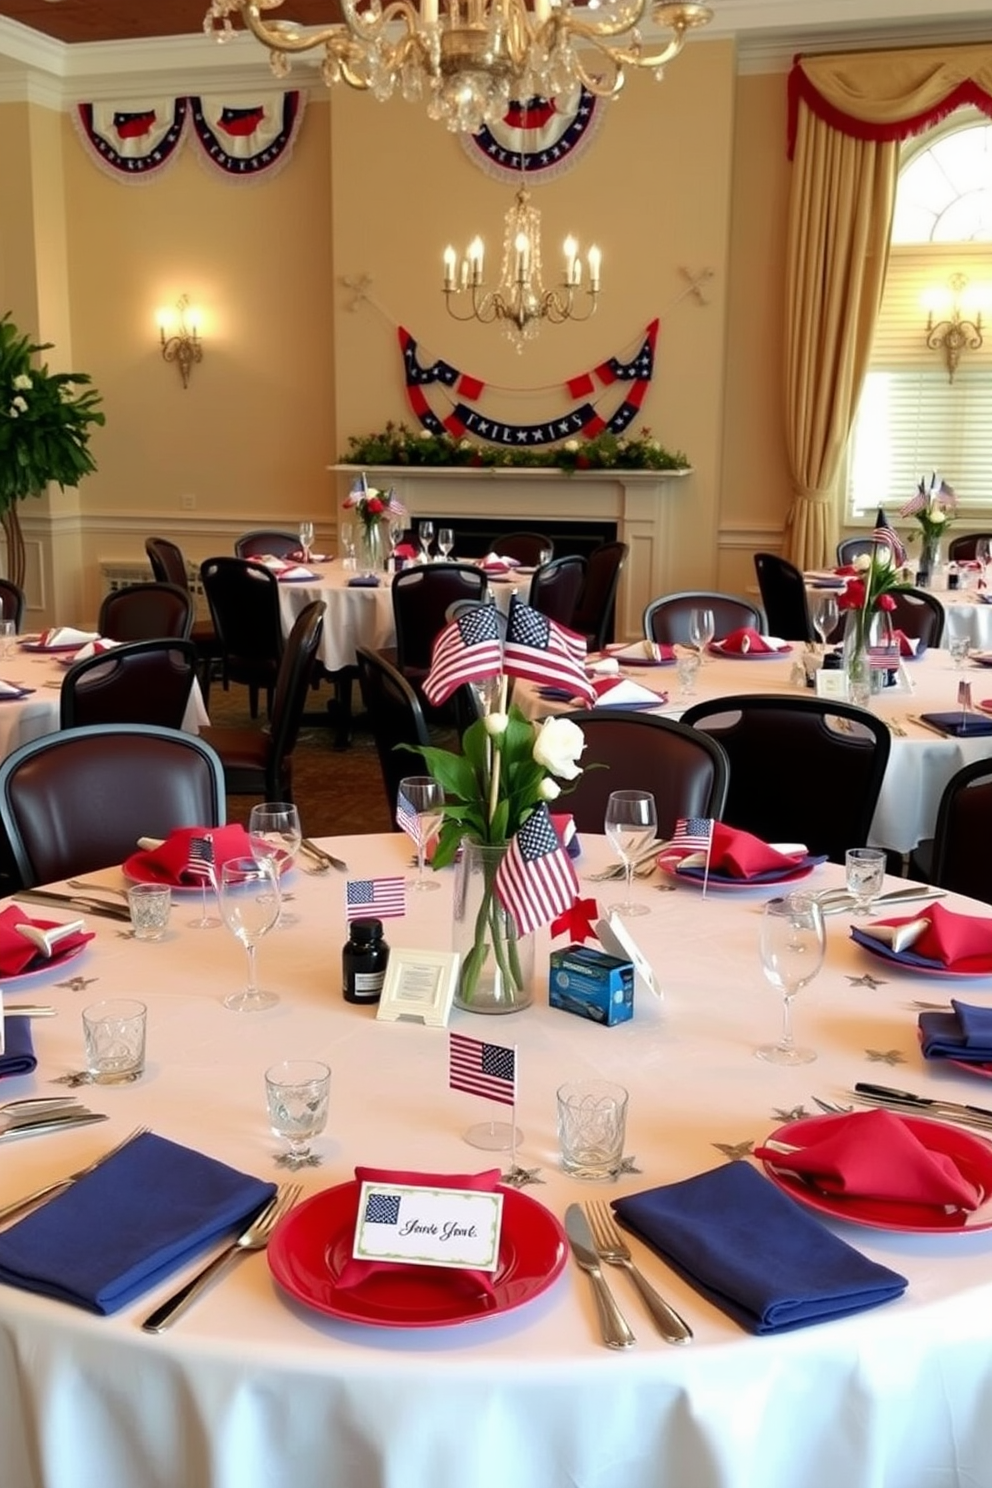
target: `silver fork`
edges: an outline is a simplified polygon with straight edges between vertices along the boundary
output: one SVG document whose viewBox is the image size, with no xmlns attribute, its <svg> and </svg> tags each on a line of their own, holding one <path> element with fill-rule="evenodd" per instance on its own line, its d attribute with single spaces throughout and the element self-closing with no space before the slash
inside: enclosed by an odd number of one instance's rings
<svg viewBox="0 0 992 1488">
<path fill-rule="evenodd" d="M 158 1333 L 170 1325 L 222 1270 L 243 1252 L 264 1249 L 278 1220 L 294 1205 L 301 1192 L 301 1184 L 283 1185 L 238 1237 L 182 1287 L 150 1314 L 140 1325 L 144 1331 Z"/>
<path fill-rule="evenodd" d="M 97 1169 L 103 1163 L 149 1129 L 143 1126 L 135 1129 L 119 1143 L 96 1158 L 92 1162 L 63 1179 L 47 1184 L 24 1197 L 0 1208 L 0 1222 L 3 1222 L 25 1209 L 54 1196 Z M 51 1098 L 56 1101 L 62 1098 Z"/>
<path fill-rule="evenodd" d="M 684 1344 L 693 1338 L 692 1330 L 679 1315 L 654 1289 L 641 1273 L 632 1260 L 631 1253 L 603 1201 L 589 1201 L 584 1206 L 590 1222 L 597 1252 L 602 1260 L 611 1265 L 621 1267 L 629 1273 L 649 1311 L 658 1330 L 669 1344 Z"/>
<path fill-rule="evenodd" d="M 824 1113 L 831 1114 L 850 1114 L 855 1110 L 853 1106 L 827 1101 L 817 1097 L 812 1097 L 813 1101 Z"/>
</svg>

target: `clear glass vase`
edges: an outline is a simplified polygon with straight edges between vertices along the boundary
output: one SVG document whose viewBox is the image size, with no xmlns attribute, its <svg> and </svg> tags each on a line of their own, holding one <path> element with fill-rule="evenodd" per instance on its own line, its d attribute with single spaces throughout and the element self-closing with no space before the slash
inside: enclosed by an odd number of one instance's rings
<svg viewBox="0 0 992 1488">
<path fill-rule="evenodd" d="M 381 523 L 377 520 L 367 525 L 363 524 L 360 531 L 360 541 L 358 555 L 358 566 L 360 574 L 380 576 L 383 572 L 385 565 L 385 556 L 383 536 Z"/>
<path fill-rule="evenodd" d="M 916 581 L 918 587 L 933 589 L 941 587 L 940 580 L 943 570 L 943 559 L 941 539 L 935 536 L 923 537 Z"/>
<path fill-rule="evenodd" d="M 847 611 L 842 652 L 843 667 L 846 679 L 848 700 L 859 706 L 868 707 L 876 682 L 873 672 L 877 671 L 877 681 L 880 686 L 884 669 L 873 669 L 871 654 L 872 650 L 882 650 L 891 637 L 888 617 L 879 611 L 866 612 L 860 609 Z"/>
<path fill-rule="evenodd" d="M 459 979 L 454 1001 L 458 1007 L 475 1013 L 502 1014 L 517 1011 L 531 1004 L 534 967 L 533 935 L 519 936 L 512 916 L 502 907 L 495 889 L 496 874 L 509 846 L 481 844 L 465 840 L 455 874 L 453 944 L 460 957 Z"/>
</svg>

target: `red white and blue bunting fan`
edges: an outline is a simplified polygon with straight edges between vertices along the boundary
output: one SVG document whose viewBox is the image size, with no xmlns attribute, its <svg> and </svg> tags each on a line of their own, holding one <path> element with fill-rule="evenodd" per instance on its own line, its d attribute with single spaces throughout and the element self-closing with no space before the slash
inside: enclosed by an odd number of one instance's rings
<svg viewBox="0 0 992 1488">
<path fill-rule="evenodd" d="M 564 387 L 574 406 L 542 422 L 528 424 L 492 419 L 473 406 L 487 390 L 485 382 L 440 359 L 427 366 L 420 361 L 417 342 L 404 327 L 397 327 L 404 362 L 406 393 L 411 410 L 422 426 L 433 434 L 460 438 L 468 434 L 489 443 L 522 447 L 549 444 L 571 437 L 590 439 L 603 432 L 621 434 L 637 416 L 653 376 L 659 320 L 655 319 L 647 326 L 642 341 L 629 361 L 612 356 L 590 370 L 567 380 Z M 623 398 L 606 417 L 592 400 L 598 384 L 606 390 L 619 383 L 623 389 Z M 429 403 L 426 388 L 437 388 L 449 407 L 440 413 Z"/>
<path fill-rule="evenodd" d="M 599 99 L 577 83 L 569 96 L 550 99 L 539 96 L 511 102 L 504 118 L 482 127 L 477 135 L 461 135 L 464 150 L 472 161 L 494 178 L 520 185 L 522 175 L 533 181 L 548 180 L 572 166 L 590 144 L 604 116 L 605 100 Z"/>
<path fill-rule="evenodd" d="M 297 90 L 263 95 L 248 105 L 233 105 L 215 97 L 191 97 L 190 104 L 193 130 L 211 165 L 229 177 L 247 177 L 273 173 L 273 167 L 282 168 L 289 160 L 304 112 L 304 95 Z"/>
<path fill-rule="evenodd" d="M 101 168 L 118 178 L 142 179 L 160 173 L 175 160 L 185 132 L 188 115 L 188 101 L 184 98 L 151 100 L 142 104 L 80 103 L 72 115 L 79 135 Z"/>
</svg>

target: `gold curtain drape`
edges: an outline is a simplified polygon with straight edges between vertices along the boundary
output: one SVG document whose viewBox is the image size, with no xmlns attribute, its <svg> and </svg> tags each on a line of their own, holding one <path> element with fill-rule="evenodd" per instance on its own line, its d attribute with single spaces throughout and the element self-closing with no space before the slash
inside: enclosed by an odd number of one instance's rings
<svg viewBox="0 0 992 1488">
<path fill-rule="evenodd" d="M 840 519 L 834 487 L 866 370 L 884 284 L 898 172 L 898 142 L 970 102 L 992 115 L 992 44 L 815 57 L 798 60 L 790 77 L 790 144 L 795 150 L 788 230 L 785 370 L 786 376 L 786 434 L 794 494 L 786 524 L 785 554 L 801 569 L 832 563 Z"/>
</svg>

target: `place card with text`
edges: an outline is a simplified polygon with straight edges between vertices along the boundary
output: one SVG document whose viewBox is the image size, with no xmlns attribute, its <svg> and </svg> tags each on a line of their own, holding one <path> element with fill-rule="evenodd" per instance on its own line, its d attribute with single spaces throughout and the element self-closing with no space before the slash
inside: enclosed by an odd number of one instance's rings
<svg viewBox="0 0 992 1488">
<path fill-rule="evenodd" d="M 503 1194 L 463 1189 L 432 1188 L 366 1181 L 361 1186 L 353 1254 L 356 1259 L 495 1271 L 498 1260 Z"/>
</svg>

